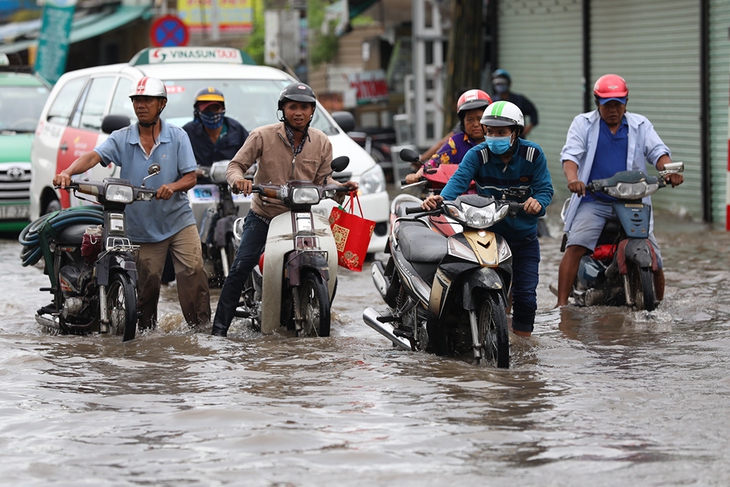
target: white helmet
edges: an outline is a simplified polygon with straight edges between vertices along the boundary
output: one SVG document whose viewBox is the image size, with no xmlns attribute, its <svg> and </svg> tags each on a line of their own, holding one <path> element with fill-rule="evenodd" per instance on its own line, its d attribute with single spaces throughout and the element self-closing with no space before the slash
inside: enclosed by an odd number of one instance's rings
<svg viewBox="0 0 730 487">
<path fill-rule="evenodd" d="M 130 94 L 129 97 L 141 96 L 158 97 L 167 99 L 167 93 L 166 88 L 162 81 L 156 78 L 150 77 L 144 77 L 139 80 L 136 86 Z"/>
<path fill-rule="evenodd" d="M 497 101 L 488 106 L 483 113 L 480 123 L 486 126 L 518 126 L 524 130 L 524 116 L 521 110 L 513 103 L 506 101 Z"/>
</svg>

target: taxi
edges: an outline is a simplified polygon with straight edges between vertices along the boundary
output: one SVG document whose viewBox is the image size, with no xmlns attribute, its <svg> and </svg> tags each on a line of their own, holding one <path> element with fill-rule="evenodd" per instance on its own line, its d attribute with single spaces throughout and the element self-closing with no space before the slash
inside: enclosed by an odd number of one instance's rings
<svg viewBox="0 0 730 487">
<path fill-rule="evenodd" d="M 31 151 L 31 188 L 30 215 L 32 220 L 48 212 L 82 203 L 67 192 L 54 189 L 52 179 L 81 155 L 94 149 L 109 136 L 102 130 L 103 120 L 119 120 L 121 115 L 136 121 L 129 94 L 140 78 L 149 76 L 161 79 L 166 85 L 169 101 L 161 116 L 166 122 L 180 126 L 192 120 L 195 93 L 202 87 L 213 86 L 224 93 L 226 100 L 226 116 L 237 119 L 249 132 L 259 126 L 278 122 L 276 111 L 279 93 L 286 85 L 296 80 L 285 72 L 272 67 L 256 65 L 245 52 L 238 49 L 218 47 L 169 47 L 143 49 L 128 63 L 89 68 L 66 73 L 56 83 L 41 113 Z M 360 198 L 365 218 L 376 222 L 368 253 L 380 252 L 386 248 L 389 213 L 389 201 L 382 167 L 345 133 L 355 125 L 352 115 L 346 112 L 337 112 L 331 115 L 318 103 L 311 126 L 323 131 L 332 142 L 334 157 L 345 155 L 351 159 L 345 172 L 333 175 L 337 179 L 358 181 L 360 190 Z M 215 198 L 190 190 L 189 197 L 198 222 Z M 119 167 L 111 163 L 107 168 L 98 165 L 85 174 L 77 177 L 99 180 L 108 177 L 119 177 Z M 335 203 L 326 199 L 312 210 L 328 216 Z M 240 216 L 245 216 L 250 205 L 250 199 L 238 197 L 236 201 Z"/>
</svg>

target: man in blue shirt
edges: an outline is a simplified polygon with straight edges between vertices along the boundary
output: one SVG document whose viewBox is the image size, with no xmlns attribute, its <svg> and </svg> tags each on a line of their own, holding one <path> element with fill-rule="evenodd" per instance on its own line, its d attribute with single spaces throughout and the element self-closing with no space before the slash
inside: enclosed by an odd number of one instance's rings
<svg viewBox="0 0 730 487">
<path fill-rule="evenodd" d="M 626 111 L 628 88 L 624 79 L 616 74 L 607 74 L 598 79 L 594 86 L 594 94 L 597 110 L 579 115 L 574 119 L 569 129 L 566 142 L 561 153 L 561 158 L 569 189 L 573 193 L 566 213 L 564 230 L 567 234 L 566 249 L 559 267 L 557 307 L 567 305 L 571 290 L 576 277 L 582 256 L 593 251 L 606 221 L 616 218 L 610 203 L 597 200 L 586 192 L 586 184 L 592 180 L 611 177 L 617 172 L 627 170 L 646 171 L 646 160 L 661 171 L 671 160 L 671 152 L 658 135 L 646 117 Z M 660 302 L 663 298 L 665 282 L 660 251 L 654 236 L 652 218 L 649 237 L 656 253 L 659 270 L 654 273 L 655 296 Z M 667 180 L 673 187 L 683 182 L 683 175 L 676 173 L 665 176 Z M 651 204 L 650 197 L 646 197 L 644 203 Z"/>
<path fill-rule="evenodd" d="M 196 184 L 195 161 L 187 135 L 182 129 L 163 122 L 159 117 L 168 102 L 165 85 L 158 79 L 144 76 L 138 83 L 130 96 L 138 122 L 114 132 L 100 145 L 92 151 L 81 156 L 69 167 L 54 178 L 54 184 L 63 188 L 70 183 L 72 175 L 84 173 L 99 163 L 105 166 L 112 163 L 119 165 L 121 169 L 120 176 L 138 187 L 154 162 L 161 166 L 161 173 L 147 181 L 149 186 L 158 186 L 155 201 L 146 202 L 138 201 L 128 206 L 125 212 L 129 239 L 140 246 L 137 258 L 138 276 L 138 309 L 141 313 L 140 328 L 155 327 L 157 320 L 157 311 L 163 267 L 168 248 L 171 252 L 178 281 L 178 295 L 185 320 L 191 326 L 205 325 L 210 321 L 210 305 L 208 281 L 203 268 L 201 244 L 195 224 L 195 219 L 187 198 L 187 191 Z"/>
<path fill-rule="evenodd" d="M 537 235 L 537 221 L 545 212 L 552 199 L 553 189 L 545 155 L 539 146 L 532 142 L 519 138 L 525 122 L 521 110 L 513 103 L 501 101 L 490 105 L 485 109 L 481 122 L 485 129 L 486 141 L 471 149 L 463 159 L 458 168 L 439 195 L 429 196 L 422 204 L 423 209 L 434 209 L 443 201 L 453 200 L 465 192 L 473 179 L 476 183 L 479 194 L 491 195 L 501 200 L 505 190 L 518 188 L 527 190 L 529 196 L 525 199 L 522 211 L 514 218 L 504 218 L 490 229 L 505 238 L 513 254 L 512 311 L 512 328 L 515 335 L 530 336 L 533 330 L 537 301 L 536 291 L 539 275 L 540 247 Z"/>
</svg>

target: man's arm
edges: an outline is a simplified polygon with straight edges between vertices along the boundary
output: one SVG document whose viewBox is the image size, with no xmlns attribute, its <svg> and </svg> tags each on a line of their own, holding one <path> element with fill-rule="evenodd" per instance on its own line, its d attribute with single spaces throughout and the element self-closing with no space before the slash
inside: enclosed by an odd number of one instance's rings
<svg viewBox="0 0 730 487">
<path fill-rule="evenodd" d="M 571 192 L 576 193 L 580 196 L 585 196 L 585 183 L 584 183 L 578 179 L 578 169 L 579 167 L 577 163 L 571 160 L 563 160 L 563 170 L 565 175 L 568 182 L 568 188 Z"/>
<path fill-rule="evenodd" d="M 77 159 L 66 169 L 54 177 L 53 184 L 62 188 L 65 188 L 71 181 L 71 176 L 83 173 L 92 168 L 102 160 L 98 153 L 91 151 L 81 156 Z"/>
</svg>

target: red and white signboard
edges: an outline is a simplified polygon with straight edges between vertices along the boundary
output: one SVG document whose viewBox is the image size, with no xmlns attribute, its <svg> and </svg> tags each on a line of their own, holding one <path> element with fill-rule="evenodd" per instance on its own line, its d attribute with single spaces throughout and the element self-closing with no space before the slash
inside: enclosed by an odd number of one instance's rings
<svg viewBox="0 0 730 487">
<path fill-rule="evenodd" d="M 388 88 L 384 70 L 375 70 L 352 74 L 348 75 L 350 86 L 357 91 L 357 105 L 384 101 L 388 101 Z"/>
</svg>

